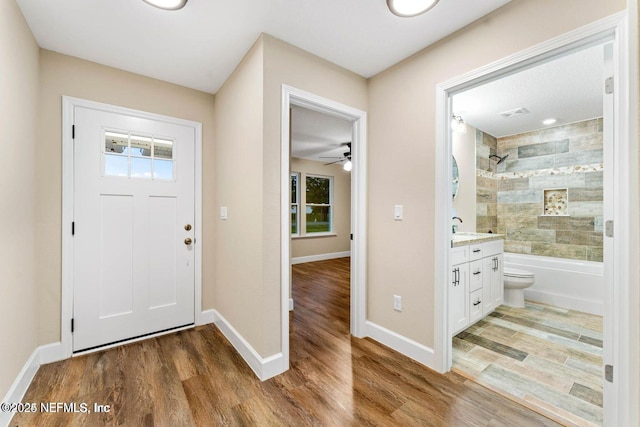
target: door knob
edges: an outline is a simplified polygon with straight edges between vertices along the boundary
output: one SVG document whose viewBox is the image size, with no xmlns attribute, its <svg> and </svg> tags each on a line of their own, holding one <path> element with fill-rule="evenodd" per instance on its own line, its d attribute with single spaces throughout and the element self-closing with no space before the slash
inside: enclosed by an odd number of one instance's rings
<svg viewBox="0 0 640 427">
<path fill-rule="evenodd" d="M 192 243 L 192 239 L 188 237 L 184 240 L 185 245 L 191 245 Z"/>
<path fill-rule="evenodd" d="M 192 229 L 192 225 L 190 224 L 186 224 L 184 227 L 184 228 L 186 231 L 190 231 Z"/>
</svg>

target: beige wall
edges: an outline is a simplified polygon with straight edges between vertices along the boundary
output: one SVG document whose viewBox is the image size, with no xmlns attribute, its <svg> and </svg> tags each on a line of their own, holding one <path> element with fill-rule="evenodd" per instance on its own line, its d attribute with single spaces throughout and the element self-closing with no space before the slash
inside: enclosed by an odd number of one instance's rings
<svg viewBox="0 0 640 427">
<path fill-rule="evenodd" d="M 515 0 L 500 9 L 375 77 L 369 80 L 369 210 L 368 309 L 369 320 L 429 347 L 434 346 L 434 251 L 447 249 L 433 247 L 435 206 L 435 119 L 435 88 L 437 84 L 624 9 L 625 0 L 567 0 L 560 2 L 549 0 Z M 393 221 L 393 204 L 405 204 L 405 221 Z M 404 296 L 403 312 L 393 311 L 392 298 L 394 294 Z"/>
<path fill-rule="evenodd" d="M 281 306 L 280 183 L 281 161 L 280 137 L 281 85 L 286 84 L 365 110 L 367 102 L 366 79 L 267 35 L 262 35 L 216 96 L 215 122 L 218 145 L 216 168 L 216 180 L 218 184 L 217 209 L 221 206 L 228 206 L 229 219 L 221 224 L 217 241 L 216 308 L 263 358 L 281 352 Z"/>
<path fill-rule="evenodd" d="M 452 153 L 456 160 L 459 170 L 459 189 L 457 194 L 453 201 L 454 214 L 463 220 L 463 224 L 456 221 L 453 223 L 458 225 L 458 231 L 476 232 L 476 175 L 475 171 L 476 167 L 476 129 L 467 124 L 467 133 L 453 132 L 452 137 Z"/>
<path fill-rule="evenodd" d="M 291 244 L 291 258 L 350 251 L 351 215 L 351 172 L 344 171 L 342 164 L 326 165 L 322 162 L 293 158 L 291 158 L 291 171 L 301 173 L 301 182 L 304 182 L 306 174 L 333 176 L 333 228 L 334 236 L 328 236 L 293 238 Z M 301 215 L 301 220 L 304 219 L 304 191 L 301 191 L 300 209 Z"/>
<path fill-rule="evenodd" d="M 263 250 L 263 196 L 262 192 L 263 170 L 263 115 L 262 108 L 263 86 L 263 44 L 259 39 L 216 95 L 216 103 L 214 116 L 216 141 L 215 181 L 216 185 L 216 213 L 223 206 L 228 208 L 228 220 L 221 220 L 217 214 L 214 219 L 217 229 L 215 265 L 216 269 L 215 309 L 260 353 L 264 355 L 262 314 L 264 305 Z M 277 228 L 279 220 L 270 225 Z"/>
<path fill-rule="evenodd" d="M 35 123 L 37 119 L 39 56 L 39 49 L 14 0 L 0 2 L 0 129 L 2 153 L 0 157 L 0 174 L 2 205 L 0 212 L 0 323 L 4 326 L 0 356 L 0 396 L 4 396 L 38 343 L 35 269 L 37 262 L 35 257 L 37 196 L 35 179 L 37 172 L 35 161 L 37 139 Z"/>
<path fill-rule="evenodd" d="M 213 121 L 214 95 L 201 92 L 45 50 L 40 51 L 40 84 L 38 141 L 39 149 L 34 157 L 38 172 L 37 181 L 37 195 L 38 199 L 37 226 L 38 243 L 37 252 L 38 307 L 40 311 L 39 330 L 39 340 L 40 344 L 60 341 L 61 297 L 61 184 L 61 97 L 65 95 L 201 122 L 203 126 L 203 262 L 203 309 L 213 307 L 213 283 L 214 279 L 213 258 L 213 242 L 215 238 L 212 219 L 214 198 L 213 172 L 214 148 Z"/>
</svg>

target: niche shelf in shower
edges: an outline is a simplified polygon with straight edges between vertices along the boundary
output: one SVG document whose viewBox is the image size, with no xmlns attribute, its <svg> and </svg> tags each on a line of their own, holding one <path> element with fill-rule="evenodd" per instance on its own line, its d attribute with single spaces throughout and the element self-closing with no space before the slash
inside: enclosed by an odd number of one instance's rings
<svg viewBox="0 0 640 427">
<path fill-rule="evenodd" d="M 544 216 L 569 216 L 568 211 L 568 191 L 567 187 L 562 189 L 548 189 L 544 190 Z"/>
</svg>

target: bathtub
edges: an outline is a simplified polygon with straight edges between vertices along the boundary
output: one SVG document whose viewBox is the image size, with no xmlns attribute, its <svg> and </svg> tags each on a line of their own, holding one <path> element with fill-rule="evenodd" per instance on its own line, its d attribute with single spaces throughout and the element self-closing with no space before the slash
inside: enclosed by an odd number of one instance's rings
<svg viewBox="0 0 640 427">
<path fill-rule="evenodd" d="M 528 270 L 535 274 L 535 283 L 529 288 L 524 291 L 525 299 L 548 304 L 563 308 L 599 315 L 603 315 L 604 297 L 604 278 L 603 263 L 599 262 L 582 261 L 542 256 L 508 253 L 504 252 L 504 268 L 515 268 Z"/>
</svg>

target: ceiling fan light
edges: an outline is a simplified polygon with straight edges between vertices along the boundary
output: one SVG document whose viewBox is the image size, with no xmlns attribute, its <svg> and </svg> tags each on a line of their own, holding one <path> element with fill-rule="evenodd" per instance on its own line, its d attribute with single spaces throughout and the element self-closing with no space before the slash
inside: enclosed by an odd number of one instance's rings
<svg viewBox="0 0 640 427">
<path fill-rule="evenodd" d="M 188 0 L 142 0 L 146 3 L 155 7 L 166 10 L 177 10 L 183 8 L 186 4 Z"/>
<path fill-rule="evenodd" d="M 352 164 L 351 160 L 349 160 L 344 164 L 343 169 L 346 171 L 351 171 L 352 169 Z"/>
<path fill-rule="evenodd" d="M 387 0 L 387 5 L 392 13 L 400 17 L 414 17 L 426 12 L 435 6 L 439 0 Z"/>
</svg>

